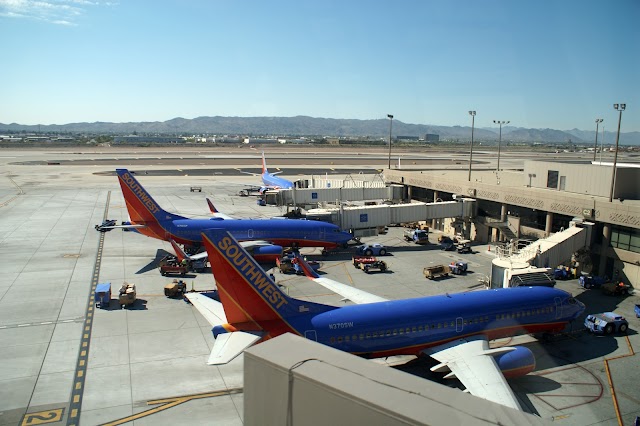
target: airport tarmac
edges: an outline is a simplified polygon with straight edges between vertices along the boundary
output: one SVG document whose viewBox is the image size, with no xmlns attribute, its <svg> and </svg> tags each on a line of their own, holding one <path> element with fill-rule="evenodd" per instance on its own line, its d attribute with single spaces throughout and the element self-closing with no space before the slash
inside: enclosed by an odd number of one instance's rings
<svg viewBox="0 0 640 426">
<path fill-rule="evenodd" d="M 134 233 L 116 230 L 101 234 L 93 228 L 107 218 L 123 221 L 129 219 L 112 165 L 68 163 L 50 166 L 37 161 L 101 158 L 114 158 L 113 153 L 86 153 L 44 150 L 8 151 L 0 152 L 3 177 L 0 181 L 0 255 L 5 275 L 0 287 L 0 425 L 33 424 L 205 424 L 238 425 L 243 423 L 243 379 L 242 356 L 225 366 L 206 366 L 213 339 L 208 325 L 195 309 L 181 300 L 165 298 L 162 288 L 173 279 L 159 275 L 155 262 L 171 248 L 169 244 Z M 633 316 L 633 303 L 640 303 L 638 295 L 620 299 L 580 289 L 575 279 L 558 283 L 558 287 L 571 292 L 587 305 L 587 313 L 615 310 L 628 318 L 631 328 L 625 336 L 597 337 L 584 333 L 580 319 L 570 332 L 551 342 L 527 342 L 538 358 L 536 372 L 509 382 L 528 411 L 559 424 L 631 424 L 640 411 L 638 359 L 635 350 L 640 343 L 640 321 Z M 391 247 L 391 254 L 385 257 L 391 272 L 367 275 L 351 266 L 352 251 L 342 250 L 323 259 L 317 250 L 304 251 L 310 259 L 319 260 L 328 277 L 392 299 L 480 289 L 479 278 L 488 274 L 493 256 L 486 245 L 474 247 L 476 253 L 468 255 L 440 251 L 434 243 L 423 247 L 404 242 L 401 228 L 390 227 L 387 233 L 363 241 L 377 241 Z M 268 217 L 283 214 L 281 208 L 256 206 L 254 197 L 236 197 L 237 188 L 228 183 L 257 184 L 259 179 L 238 172 L 236 176 L 184 176 L 182 165 L 173 151 L 163 156 L 154 150 L 155 160 L 136 169 L 173 170 L 177 173 L 139 175 L 140 181 L 163 208 L 190 217 L 207 217 L 206 195 L 212 198 L 219 210 L 238 217 Z M 335 305 L 343 304 L 340 297 L 302 277 L 275 273 L 277 281 L 294 297 Z M 462 259 L 468 261 L 470 273 L 430 282 L 422 274 L 422 267 Z M 114 298 L 109 309 L 98 309 L 88 301 L 97 282 L 111 282 Z M 116 302 L 118 287 L 126 281 L 137 285 L 138 300 L 131 308 L 120 309 Z M 189 288 L 202 290 L 214 288 L 212 273 L 190 274 L 186 279 Z M 397 368 L 430 378 L 428 361 L 416 360 Z M 341 167 L 353 165 L 338 153 L 333 161 Z M 202 193 L 188 191 L 193 186 L 202 186 Z"/>
</svg>

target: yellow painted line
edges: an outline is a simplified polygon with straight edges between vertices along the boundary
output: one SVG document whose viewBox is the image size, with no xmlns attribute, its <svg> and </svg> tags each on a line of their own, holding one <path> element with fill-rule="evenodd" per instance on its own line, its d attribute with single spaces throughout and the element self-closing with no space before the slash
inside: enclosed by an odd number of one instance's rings
<svg viewBox="0 0 640 426">
<path fill-rule="evenodd" d="M 85 341 L 86 342 L 82 342 L 82 347 L 87 347 L 87 342 Z"/>
<path fill-rule="evenodd" d="M 88 327 L 87 325 L 85 328 L 85 331 L 89 331 L 90 329 L 89 325 Z"/>
<path fill-rule="evenodd" d="M 237 394 L 242 392 L 244 388 L 231 388 L 233 389 L 206 393 L 196 394 L 179 397 L 174 397 L 148 401 L 146 405 L 164 404 L 125 418 L 118 419 L 111 422 L 105 423 L 101 426 L 115 426 L 134 421 L 157 413 L 192 400 Z"/>
<path fill-rule="evenodd" d="M 77 417 L 78 413 L 78 410 L 77 409 L 73 409 L 71 413 L 71 417 L 73 418 Z"/>
<path fill-rule="evenodd" d="M 89 337 L 88 333 L 85 333 L 83 338 L 86 339 L 90 338 Z"/>
<path fill-rule="evenodd" d="M 80 370 L 82 371 L 78 371 L 77 377 L 83 377 L 84 373 L 84 371 Z"/>
<path fill-rule="evenodd" d="M 74 395 L 73 400 L 74 403 L 78 403 L 80 400 L 80 396 L 78 395 Z"/>
<path fill-rule="evenodd" d="M 76 382 L 75 389 L 76 390 L 80 390 L 82 387 L 82 382 Z"/>
<path fill-rule="evenodd" d="M 64 413 L 64 408 L 60 408 L 32 413 L 26 413 L 23 418 L 20 424 L 22 426 L 38 425 L 59 422 L 61 421 Z"/>
<path fill-rule="evenodd" d="M 604 360 L 605 368 L 613 403 L 619 426 L 624 426 L 622 419 L 613 381 L 610 370 L 609 366 L 609 362 L 615 360 L 628 357 L 636 355 L 628 336 L 625 337 L 629 351 L 629 353 L 610 358 Z"/>
<path fill-rule="evenodd" d="M 83 367 L 85 364 L 85 360 L 80 360 L 79 365 L 81 367 Z"/>
<path fill-rule="evenodd" d="M 349 282 L 351 286 L 354 286 L 354 283 L 351 277 L 351 276 L 348 271 L 346 265 L 346 263 L 343 263 L 343 265 L 345 272 L 347 275 Z"/>
<path fill-rule="evenodd" d="M 82 351 L 81 352 L 81 357 L 87 356 L 86 355 L 86 351 L 84 350 Z"/>
</svg>

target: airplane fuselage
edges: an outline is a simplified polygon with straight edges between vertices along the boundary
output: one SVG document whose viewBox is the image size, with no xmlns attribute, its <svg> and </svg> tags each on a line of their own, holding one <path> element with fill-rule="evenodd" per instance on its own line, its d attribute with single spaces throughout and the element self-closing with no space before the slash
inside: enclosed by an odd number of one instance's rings
<svg viewBox="0 0 640 426">
<path fill-rule="evenodd" d="M 159 221 L 157 227 L 161 228 L 155 231 L 155 235 L 162 235 L 166 241 L 170 238 L 181 244 L 194 245 L 200 245 L 202 231 L 213 228 L 221 228 L 230 232 L 238 241 L 257 240 L 264 240 L 285 247 L 297 245 L 299 247 L 318 247 L 333 248 L 343 244 L 351 239 L 351 234 L 341 231 L 334 225 L 316 221 L 285 219 L 254 219 L 232 220 L 208 219 L 181 219 L 175 220 Z"/>
<path fill-rule="evenodd" d="M 288 189 L 293 187 L 293 182 L 283 178 L 279 177 L 267 172 L 266 172 L 261 175 L 264 186 L 268 188 L 279 189 Z"/>
<path fill-rule="evenodd" d="M 268 338 L 279 334 L 276 330 L 295 333 L 344 351 L 367 357 L 381 357 L 395 355 L 418 355 L 423 349 L 450 341 L 477 335 L 485 335 L 489 340 L 521 334 L 560 331 L 584 310 L 584 305 L 572 298 L 570 294 L 561 290 L 544 287 L 520 287 L 516 288 L 469 292 L 340 307 L 326 312 L 283 318 L 281 327 L 275 327 L 273 322 L 263 329 L 272 330 Z"/>
</svg>

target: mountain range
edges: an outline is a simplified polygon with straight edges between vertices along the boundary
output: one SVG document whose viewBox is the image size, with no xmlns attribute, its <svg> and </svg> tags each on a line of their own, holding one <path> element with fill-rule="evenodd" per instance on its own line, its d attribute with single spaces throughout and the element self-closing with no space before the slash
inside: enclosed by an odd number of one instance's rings
<svg viewBox="0 0 640 426">
<path fill-rule="evenodd" d="M 385 119 L 368 120 L 317 118 L 305 116 L 285 117 L 229 117 L 215 116 L 190 119 L 176 118 L 161 122 L 128 122 L 124 123 L 98 122 L 89 123 L 85 122 L 56 125 L 42 125 L 0 124 L 0 132 L 25 132 L 115 134 L 134 134 L 229 135 L 323 136 L 336 137 L 353 137 L 362 136 L 387 138 L 389 134 L 389 120 Z M 575 129 L 565 131 L 552 129 L 531 129 L 506 126 L 502 128 L 502 140 L 525 143 L 567 143 L 588 144 L 595 140 L 595 132 Z M 392 126 L 393 136 L 418 136 L 422 137 L 426 134 L 438 134 L 441 140 L 470 140 L 471 126 L 447 126 L 412 124 L 394 120 Z M 476 128 L 474 130 L 474 139 L 480 141 L 496 141 L 498 137 L 498 128 Z M 640 132 L 620 133 L 620 145 L 640 145 Z M 616 132 L 605 132 L 605 144 L 612 145 L 615 141 Z"/>
</svg>

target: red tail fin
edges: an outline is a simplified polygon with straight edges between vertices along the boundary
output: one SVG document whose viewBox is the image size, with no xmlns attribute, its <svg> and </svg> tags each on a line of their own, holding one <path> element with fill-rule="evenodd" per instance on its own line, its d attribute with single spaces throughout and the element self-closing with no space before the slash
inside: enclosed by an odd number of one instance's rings
<svg viewBox="0 0 640 426">
<path fill-rule="evenodd" d="M 211 199 L 207 198 L 206 199 L 207 202 L 211 213 L 219 213 L 219 212 L 210 200 Z"/>
<path fill-rule="evenodd" d="M 257 325 L 262 329 L 267 330 L 273 336 L 286 332 L 299 333 L 290 322 L 294 317 L 311 313 L 323 312 L 334 309 L 335 307 L 312 303 L 291 298 L 285 294 L 267 274 L 264 270 L 230 234 L 225 229 L 211 229 L 202 233 L 203 241 L 209 257 L 221 300 L 228 320 L 230 324 L 248 323 L 248 325 Z"/>
<path fill-rule="evenodd" d="M 144 188 L 127 169 L 115 169 L 118 175 L 121 188 L 132 224 L 145 224 L 146 228 L 138 228 L 138 232 L 151 237 L 164 240 L 167 233 L 160 222 L 168 220 L 184 219 L 184 217 L 167 212 L 161 208 Z"/>
</svg>

